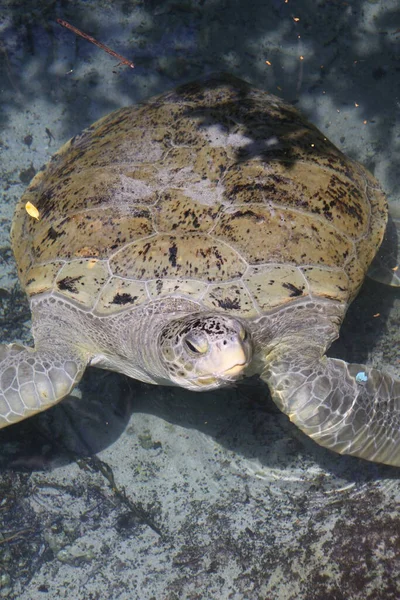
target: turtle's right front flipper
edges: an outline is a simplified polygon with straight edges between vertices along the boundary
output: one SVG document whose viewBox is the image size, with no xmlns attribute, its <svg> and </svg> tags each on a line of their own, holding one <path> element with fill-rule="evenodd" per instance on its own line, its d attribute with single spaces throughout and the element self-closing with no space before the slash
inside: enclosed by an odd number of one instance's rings
<svg viewBox="0 0 400 600">
<path fill-rule="evenodd" d="M 55 404 L 70 393 L 72 389 L 80 380 L 86 366 L 84 359 L 74 353 L 66 352 L 65 356 L 58 352 L 51 352 L 40 349 L 36 350 L 15 344 L 7 345 L 1 344 L 0 349 L 0 428 L 4 427 L 24 419 L 44 410 Z"/>
</svg>

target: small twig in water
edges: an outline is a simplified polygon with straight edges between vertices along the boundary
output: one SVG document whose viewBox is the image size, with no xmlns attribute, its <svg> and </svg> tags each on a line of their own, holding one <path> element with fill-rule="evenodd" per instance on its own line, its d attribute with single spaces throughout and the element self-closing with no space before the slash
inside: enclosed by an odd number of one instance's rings
<svg viewBox="0 0 400 600">
<path fill-rule="evenodd" d="M 27 528 L 15 532 L 15 533 L 11 534 L 6 537 L 0 539 L 0 544 L 7 543 L 14 540 L 25 536 L 25 534 L 34 532 L 35 531 L 31 528 Z"/>
<path fill-rule="evenodd" d="M 107 46 L 70 24 L 64 20 L 60 19 L 56 19 L 57 23 L 66 28 L 74 32 L 75 34 L 80 36 L 92 43 L 106 52 L 120 61 L 118 64 L 123 64 L 130 67 L 130 68 L 134 68 L 134 64 L 130 61 L 119 54 L 112 50 Z"/>
</svg>

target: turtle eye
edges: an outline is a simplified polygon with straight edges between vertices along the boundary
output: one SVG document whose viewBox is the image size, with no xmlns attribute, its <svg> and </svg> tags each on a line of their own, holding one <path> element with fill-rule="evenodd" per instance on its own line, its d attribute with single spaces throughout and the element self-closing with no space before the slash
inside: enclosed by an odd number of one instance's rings
<svg viewBox="0 0 400 600">
<path fill-rule="evenodd" d="M 206 337 L 200 336 L 188 335 L 185 339 L 185 344 L 187 349 L 191 352 L 195 354 L 203 354 L 207 352 L 208 348 L 208 343 Z"/>
</svg>

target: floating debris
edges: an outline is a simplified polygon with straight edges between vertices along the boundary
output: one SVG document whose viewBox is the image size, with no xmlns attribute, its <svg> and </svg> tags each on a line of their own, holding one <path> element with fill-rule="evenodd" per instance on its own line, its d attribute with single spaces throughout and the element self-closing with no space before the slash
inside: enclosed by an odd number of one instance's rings
<svg viewBox="0 0 400 600">
<path fill-rule="evenodd" d="M 25 204 L 25 208 L 27 212 L 29 215 L 37 220 L 41 219 L 40 218 L 39 212 L 37 208 L 30 202 L 28 202 Z"/>
<path fill-rule="evenodd" d="M 120 61 L 119 64 L 123 64 L 129 66 L 130 68 L 134 68 L 134 64 L 130 61 L 114 51 L 104 44 L 96 40 L 96 39 L 77 28 L 66 21 L 58 18 L 56 19 L 57 23 L 66 28 L 72 31 L 77 35 L 82 37 L 106 52 Z"/>
</svg>

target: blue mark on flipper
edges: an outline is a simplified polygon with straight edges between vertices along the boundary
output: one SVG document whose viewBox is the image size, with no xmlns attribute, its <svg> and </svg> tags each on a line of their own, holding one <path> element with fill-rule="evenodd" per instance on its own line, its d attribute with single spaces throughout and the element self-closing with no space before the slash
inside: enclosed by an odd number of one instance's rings
<svg viewBox="0 0 400 600">
<path fill-rule="evenodd" d="M 360 371 L 356 376 L 356 381 L 359 383 L 363 383 L 367 381 L 368 379 L 368 377 L 364 371 Z"/>
</svg>

